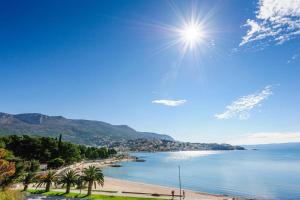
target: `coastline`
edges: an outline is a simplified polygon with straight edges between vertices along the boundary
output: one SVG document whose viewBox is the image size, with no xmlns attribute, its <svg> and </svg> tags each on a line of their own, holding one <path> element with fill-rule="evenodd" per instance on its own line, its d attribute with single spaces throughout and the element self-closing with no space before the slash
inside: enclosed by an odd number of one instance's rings
<svg viewBox="0 0 300 200">
<path fill-rule="evenodd" d="M 179 199 L 179 195 L 180 193 L 179 188 L 175 188 L 163 186 L 158 185 L 126 180 L 109 177 L 105 177 L 105 183 L 102 189 L 103 190 L 119 191 L 117 193 L 123 196 L 126 195 L 126 196 L 147 197 L 153 197 L 152 193 L 153 194 L 159 194 L 161 198 L 165 198 L 170 197 L 172 191 L 175 191 L 175 199 Z M 205 200 L 203 199 L 212 200 L 229 200 L 233 199 L 233 197 L 224 195 L 212 194 L 207 193 L 203 192 L 199 192 L 190 190 L 184 190 L 185 192 L 185 199 L 188 200 Z"/>
<path fill-rule="evenodd" d="M 115 178 L 105 176 L 104 186 L 97 185 L 97 189 L 92 192 L 98 194 L 111 195 L 120 196 L 143 197 L 155 197 L 171 199 L 171 195 L 172 191 L 176 192 L 174 200 L 180 199 L 180 193 L 179 188 L 167 187 L 158 185 L 126 180 Z M 84 161 L 68 166 L 57 171 L 58 174 L 62 173 L 66 170 L 70 169 L 77 170 L 81 170 L 81 169 L 92 165 L 100 168 L 111 167 L 116 163 L 129 162 L 134 162 L 137 158 L 132 156 L 128 156 L 123 158 L 111 158 L 102 160 L 88 161 Z M 185 200 L 219 200 L 246 199 L 244 198 L 239 198 L 231 196 L 224 195 L 218 194 L 213 194 L 197 191 L 188 190 L 184 189 L 185 193 Z M 54 191 L 56 190 L 60 191 L 62 189 L 53 189 Z M 78 192 L 80 190 L 72 190 Z"/>
<path fill-rule="evenodd" d="M 56 173 L 59 174 L 69 169 L 71 169 L 79 171 L 83 169 L 84 168 L 91 166 L 95 166 L 100 168 L 111 167 L 116 163 L 127 162 L 132 162 L 137 160 L 137 158 L 133 156 L 125 156 L 127 157 L 119 158 L 112 158 L 97 160 L 87 160 L 83 161 L 67 166 L 60 169 L 58 169 Z"/>
<path fill-rule="evenodd" d="M 138 182 L 118 179 L 109 177 L 105 177 L 104 187 L 97 185 L 96 189 L 93 188 L 93 194 L 107 195 L 112 196 L 137 197 L 146 198 L 154 198 L 171 199 L 171 192 L 174 191 L 175 195 L 174 200 L 180 200 L 179 193 L 180 195 L 179 188 L 168 187 L 157 185 Z M 245 200 L 245 198 L 239 198 L 231 196 L 205 193 L 189 190 L 185 190 L 185 196 L 184 200 Z M 66 190 L 62 188 L 52 188 L 51 191 L 59 192 L 63 192 Z M 45 188 L 37 188 L 30 184 L 30 189 L 38 189 L 42 190 Z M 71 189 L 71 192 L 80 193 L 79 189 Z M 85 188 L 81 192 L 83 194 L 87 192 Z"/>
</svg>

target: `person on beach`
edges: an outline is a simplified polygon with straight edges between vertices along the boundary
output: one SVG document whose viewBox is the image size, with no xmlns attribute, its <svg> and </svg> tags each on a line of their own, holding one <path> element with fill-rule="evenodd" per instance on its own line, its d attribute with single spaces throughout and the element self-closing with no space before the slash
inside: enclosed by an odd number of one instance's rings
<svg viewBox="0 0 300 200">
<path fill-rule="evenodd" d="M 174 190 L 171 191 L 172 199 L 173 200 L 174 200 L 175 192 Z"/>
<path fill-rule="evenodd" d="M 185 198 L 185 191 L 183 189 L 183 196 L 182 194 L 184 200 Z"/>
</svg>

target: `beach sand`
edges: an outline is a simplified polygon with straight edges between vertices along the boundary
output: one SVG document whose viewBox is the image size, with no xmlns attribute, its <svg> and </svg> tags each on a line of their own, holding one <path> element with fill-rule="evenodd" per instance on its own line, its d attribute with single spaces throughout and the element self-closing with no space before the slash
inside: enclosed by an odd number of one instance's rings
<svg viewBox="0 0 300 200">
<path fill-rule="evenodd" d="M 92 193 L 95 194 L 111 195 L 120 196 L 143 197 L 151 197 L 167 199 L 172 199 L 171 194 L 172 190 L 176 191 L 175 192 L 175 196 L 174 200 L 178 200 L 180 199 L 179 195 L 180 193 L 178 188 L 173 188 L 156 185 L 130 181 L 113 178 L 109 177 L 105 177 L 104 187 L 97 185 L 96 190 L 94 187 Z M 199 192 L 189 190 L 185 190 L 185 196 L 184 200 L 232 200 L 235 198 L 228 196 L 211 194 Z M 65 189 L 59 188 L 51 188 L 51 191 L 65 191 Z M 79 193 L 80 191 L 77 189 L 71 189 L 71 192 Z M 83 189 L 80 193 L 86 193 L 88 189 Z M 29 188 L 36 189 L 33 185 L 30 185 Z M 19 189 L 23 188 L 20 184 Z M 39 189 L 45 189 L 44 188 L 36 188 Z M 154 196 L 153 194 L 159 194 Z"/>
<path fill-rule="evenodd" d="M 171 197 L 166 195 L 171 195 L 171 191 L 174 190 L 176 195 L 179 195 L 180 193 L 178 188 L 173 188 L 156 185 L 130 181 L 117 179 L 109 177 L 105 177 L 105 183 L 103 188 L 99 187 L 97 187 L 101 190 L 103 190 L 118 191 L 118 195 L 134 196 L 151 197 L 151 194 L 160 194 L 160 197 L 168 199 L 171 199 Z M 232 197 L 221 195 L 217 195 L 205 193 L 197 192 L 189 190 L 184 190 L 185 192 L 185 199 L 188 200 L 213 200 L 221 199 L 223 200 L 228 199 L 233 199 Z M 146 194 L 138 194 L 136 193 L 148 193 Z M 179 196 L 178 196 L 174 199 L 179 199 Z M 125 192 L 130 192 L 128 193 L 123 193 Z"/>
<path fill-rule="evenodd" d="M 180 198 L 179 196 L 180 192 L 178 188 L 174 188 L 161 186 L 157 185 L 131 181 L 124 180 L 108 177 L 106 175 L 105 179 L 104 186 L 97 185 L 96 189 L 93 188 L 93 193 L 96 194 L 112 195 L 121 196 L 144 197 L 157 197 L 167 199 L 172 199 L 171 195 L 172 191 L 176 192 L 174 200 L 179 200 Z M 74 164 L 64 168 L 57 171 L 58 174 L 62 173 L 70 168 L 76 170 L 81 171 L 81 169 L 85 168 L 91 165 L 93 165 L 101 168 L 109 166 L 116 162 L 125 161 L 132 161 L 132 158 L 126 158 L 121 160 L 115 159 L 107 159 L 99 161 L 87 161 L 79 163 Z M 234 198 L 229 196 L 223 195 L 211 194 L 200 192 L 193 191 L 189 190 L 185 190 L 185 200 L 228 200 L 237 199 L 239 198 Z M 63 191 L 63 189 L 57 189 L 53 188 L 52 190 L 57 191 Z M 72 189 L 73 192 L 79 192 L 79 190 Z M 86 194 L 86 188 L 81 192 Z M 152 195 L 156 193 L 158 195 Z"/>
</svg>

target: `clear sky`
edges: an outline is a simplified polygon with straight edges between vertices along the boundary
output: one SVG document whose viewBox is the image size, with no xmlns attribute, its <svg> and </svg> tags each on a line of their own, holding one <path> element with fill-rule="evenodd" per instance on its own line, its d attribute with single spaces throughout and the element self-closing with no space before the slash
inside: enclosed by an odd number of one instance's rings
<svg viewBox="0 0 300 200">
<path fill-rule="evenodd" d="M 115 124 L 126 124 L 140 131 L 149 131 L 168 134 L 179 140 L 198 142 L 259 143 L 300 141 L 300 0 L 279 0 L 243 1 L 239 0 L 221 1 L 170 1 L 156 0 L 86 1 L 70 0 L 18 1 L 0 1 L 0 103 L 1 111 L 13 114 L 35 112 L 51 115 L 60 115 L 70 118 L 99 120 Z"/>
</svg>

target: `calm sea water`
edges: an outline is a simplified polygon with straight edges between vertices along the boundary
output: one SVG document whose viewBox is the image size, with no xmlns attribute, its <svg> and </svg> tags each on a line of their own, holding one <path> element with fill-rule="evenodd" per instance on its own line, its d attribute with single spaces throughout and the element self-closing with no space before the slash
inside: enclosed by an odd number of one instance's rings
<svg viewBox="0 0 300 200">
<path fill-rule="evenodd" d="M 122 167 L 118 168 L 108 168 L 104 169 L 104 175 L 127 180 L 137 181 L 165 186 L 178 187 L 178 165 L 181 165 L 182 187 L 188 189 L 213 193 L 224 194 L 267 199 L 300 199 L 300 149 L 259 149 L 261 150 L 231 151 L 197 151 L 175 152 L 145 153 L 135 153 L 134 155 L 146 160 L 146 162 L 130 162 L 122 163 Z"/>
</svg>

